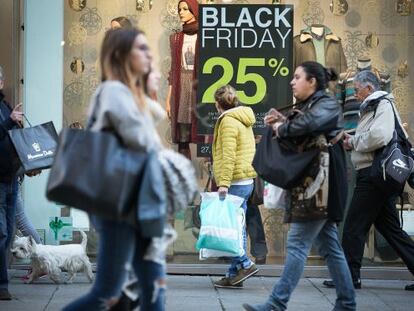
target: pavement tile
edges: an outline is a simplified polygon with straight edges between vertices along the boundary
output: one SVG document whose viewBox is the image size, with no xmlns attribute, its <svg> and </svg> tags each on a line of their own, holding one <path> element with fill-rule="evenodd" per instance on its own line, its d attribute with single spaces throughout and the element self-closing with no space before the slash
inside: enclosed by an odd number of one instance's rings
<svg viewBox="0 0 414 311">
<path fill-rule="evenodd" d="M 212 282 L 220 277 L 216 276 L 169 275 L 166 311 L 242 311 L 242 304 L 246 302 L 253 304 L 263 303 L 267 298 L 278 278 L 274 277 L 253 277 L 244 282 L 244 288 L 240 290 L 222 289 L 215 289 Z M 39 310 L 50 311 L 59 311 L 65 305 L 74 299 L 88 292 L 90 285 L 82 274 L 76 278 L 74 284 L 64 284 L 56 285 L 47 278 L 43 278 L 35 284 L 23 284 L 17 272 L 11 281 L 9 289 L 15 299 L 8 302 L 0 302 L 0 311 L 35 311 Z M 403 291 L 404 285 L 411 283 L 406 281 L 372 280 L 363 280 L 363 289 L 357 291 L 357 311 L 387 311 L 391 310 L 400 311 L 413 311 L 414 297 L 414 292 Z M 331 311 L 336 298 L 335 289 L 328 289 L 322 286 L 323 279 L 312 279 L 301 279 L 289 302 L 288 311 Z"/>
</svg>

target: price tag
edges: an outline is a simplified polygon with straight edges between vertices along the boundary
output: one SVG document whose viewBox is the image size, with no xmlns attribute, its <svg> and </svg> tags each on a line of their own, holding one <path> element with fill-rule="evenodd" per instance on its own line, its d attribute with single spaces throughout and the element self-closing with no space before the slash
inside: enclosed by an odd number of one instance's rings
<svg viewBox="0 0 414 311">
<path fill-rule="evenodd" d="M 212 144 L 204 143 L 197 143 L 197 157 L 211 157 L 212 153 Z"/>
</svg>

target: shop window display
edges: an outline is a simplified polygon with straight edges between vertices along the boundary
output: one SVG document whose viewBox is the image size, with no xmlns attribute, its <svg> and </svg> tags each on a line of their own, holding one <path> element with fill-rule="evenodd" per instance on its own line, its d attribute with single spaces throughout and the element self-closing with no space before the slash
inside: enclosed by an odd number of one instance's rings
<svg viewBox="0 0 414 311">
<path fill-rule="evenodd" d="M 199 0 L 200 4 L 210 3 L 215 4 L 290 4 L 294 6 L 294 48 L 292 52 L 294 66 L 305 60 L 316 60 L 329 67 L 335 68 L 340 76 L 338 83 L 332 89 L 339 101 L 343 105 L 348 128 L 352 132 L 357 116 L 359 107 L 352 97 L 352 77 L 360 70 L 371 70 L 379 76 L 385 90 L 391 90 L 396 99 L 397 106 L 412 138 L 414 126 L 414 95 L 409 91 L 414 82 L 413 57 L 409 54 L 414 48 L 414 20 L 411 0 L 369 0 L 365 1 L 349 0 L 284 0 L 280 1 L 264 0 L 217 0 L 213 1 Z M 177 91 L 169 78 L 170 71 L 176 64 L 175 52 L 170 45 L 170 39 L 183 32 L 183 21 L 179 19 L 178 0 L 161 0 L 157 1 L 145 0 L 124 0 L 102 1 L 93 0 L 73 1 L 65 1 L 64 40 L 64 126 L 76 122 L 85 123 L 87 109 L 90 97 L 100 81 L 98 50 L 104 34 L 111 26 L 111 21 L 117 17 L 124 16 L 147 33 L 152 50 L 155 65 L 162 73 L 162 88 L 157 96 L 160 103 L 167 103 L 169 91 Z M 260 206 L 268 250 L 267 263 L 282 263 L 285 252 L 285 241 L 288 227 L 282 223 L 283 217 L 281 210 L 268 210 Z M 190 215 L 180 213 L 175 216 L 174 226 L 178 233 L 178 239 L 169 252 L 169 260 L 178 263 L 198 263 L 198 256 L 194 247 L 198 231 L 187 221 Z M 208 159 L 196 157 L 196 140 L 190 137 L 184 149 L 190 155 L 198 173 L 200 189 L 207 183 L 209 163 Z M 380 255 L 384 250 L 383 243 L 377 238 L 373 238 L 366 254 L 367 258 L 378 263 L 390 258 Z M 187 64 L 197 63 L 197 54 L 195 48 L 195 40 L 184 40 L 180 58 Z M 160 128 L 166 147 L 178 148 L 171 124 L 167 122 Z M 189 67 L 188 86 L 192 85 L 194 67 Z M 411 202 L 412 193 L 409 188 L 405 197 Z M 381 245 L 376 250 L 373 246 L 376 241 Z M 412 221 L 412 217 L 406 216 L 407 221 Z M 223 260 L 208 260 L 213 263 Z M 189 124 L 193 125 L 195 120 L 191 119 Z"/>
</svg>

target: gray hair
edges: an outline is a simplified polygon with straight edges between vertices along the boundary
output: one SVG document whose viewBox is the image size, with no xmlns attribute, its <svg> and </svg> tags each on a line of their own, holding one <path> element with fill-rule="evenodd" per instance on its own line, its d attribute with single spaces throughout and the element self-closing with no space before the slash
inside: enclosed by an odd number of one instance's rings
<svg viewBox="0 0 414 311">
<path fill-rule="evenodd" d="M 0 81 L 4 80 L 4 71 L 2 67 L 0 65 Z"/>
<path fill-rule="evenodd" d="M 354 83 L 357 82 L 363 87 L 367 87 L 369 85 L 372 87 L 374 91 L 379 91 L 380 89 L 380 82 L 377 76 L 371 71 L 367 70 L 363 70 L 356 74 L 354 78 Z"/>
</svg>

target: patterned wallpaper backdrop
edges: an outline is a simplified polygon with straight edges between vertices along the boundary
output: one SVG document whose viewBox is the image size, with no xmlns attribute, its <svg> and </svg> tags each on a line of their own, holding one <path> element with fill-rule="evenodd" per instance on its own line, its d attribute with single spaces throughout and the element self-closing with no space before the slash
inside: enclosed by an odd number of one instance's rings
<svg viewBox="0 0 414 311">
<path fill-rule="evenodd" d="M 324 24 L 342 39 L 348 67 L 354 68 L 359 57 L 368 56 L 372 59 L 374 66 L 391 74 L 393 91 L 404 119 L 410 124 L 412 134 L 414 130 L 414 108 L 410 106 L 414 98 L 408 87 L 414 83 L 413 56 L 408 52 L 414 49 L 414 4 L 409 0 L 302 0 L 284 1 L 280 3 L 293 4 L 295 9 L 295 22 L 294 33 L 298 34 L 300 30 L 312 24 Z M 168 37 L 172 31 L 179 30 L 181 26 L 177 17 L 176 6 L 178 0 L 114 0 L 110 1 L 86 0 L 65 0 L 65 22 L 64 93 L 64 121 L 66 125 L 75 121 L 84 121 L 90 96 L 99 83 L 98 57 L 100 44 L 112 18 L 123 15 L 128 17 L 146 32 L 151 44 L 156 65 L 161 72 L 163 77 L 159 96 L 161 103 L 165 99 L 167 87 L 166 79 L 170 64 Z M 232 3 L 245 4 L 256 4 L 271 3 L 273 0 L 233 0 Z M 206 0 L 202 3 L 227 3 L 231 1 Z"/>
<path fill-rule="evenodd" d="M 409 123 L 411 136 L 414 136 L 414 96 L 410 89 L 414 84 L 414 58 L 410 52 L 414 50 L 414 4 L 409 0 L 298 0 L 288 1 L 282 0 L 282 4 L 293 4 L 295 9 L 294 34 L 298 34 L 300 30 L 313 24 L 324 24 L 342 39 L 344 50 L 349 68 L 355 68 L 357 59 L 362 56 L 370 56 L 374 66 L 391 74 L 392 80 L 392 89 L 404 121 Z M 65 9 L 64 92 L 64 124 L 67 125 L 75 121 L 85 122 L 89 100 L 100 81 L 98 65 L 99 61 L 99 49 L 104 33 L 109 27 L 110 19 L 119 16 L 126 16 L 146 32 L 151 46 L 156 66 L 162 74 L 162 82 L 158 100 L 164 105 L 167 89 L 167 77 L 170 66 L 169 35 L 172 31 L 179 30 L 181 26 L 176 13 L 177 0 L 65 0 Z M 262 211 L 266 231 L 270 244 L 270 254 L 283 255 L 286 226 L 281 225 L 281 214 L 276 211 Z M 193 250 L 194 238 L 183 231 L 180 235 L 180 240 L 174 245 L 174 251 L 180 252 Z M 273 0 L 225 0 L 204 0 L 203 3 L 271 4 Z M 201 180 L 206 178 L 206 163 L 201 159 L 195 159 L 195 163 Z M 170 137 L 169 126 L 167 120 L 161 127 L 162 135 L 167 145 Z"/>
</svg>

